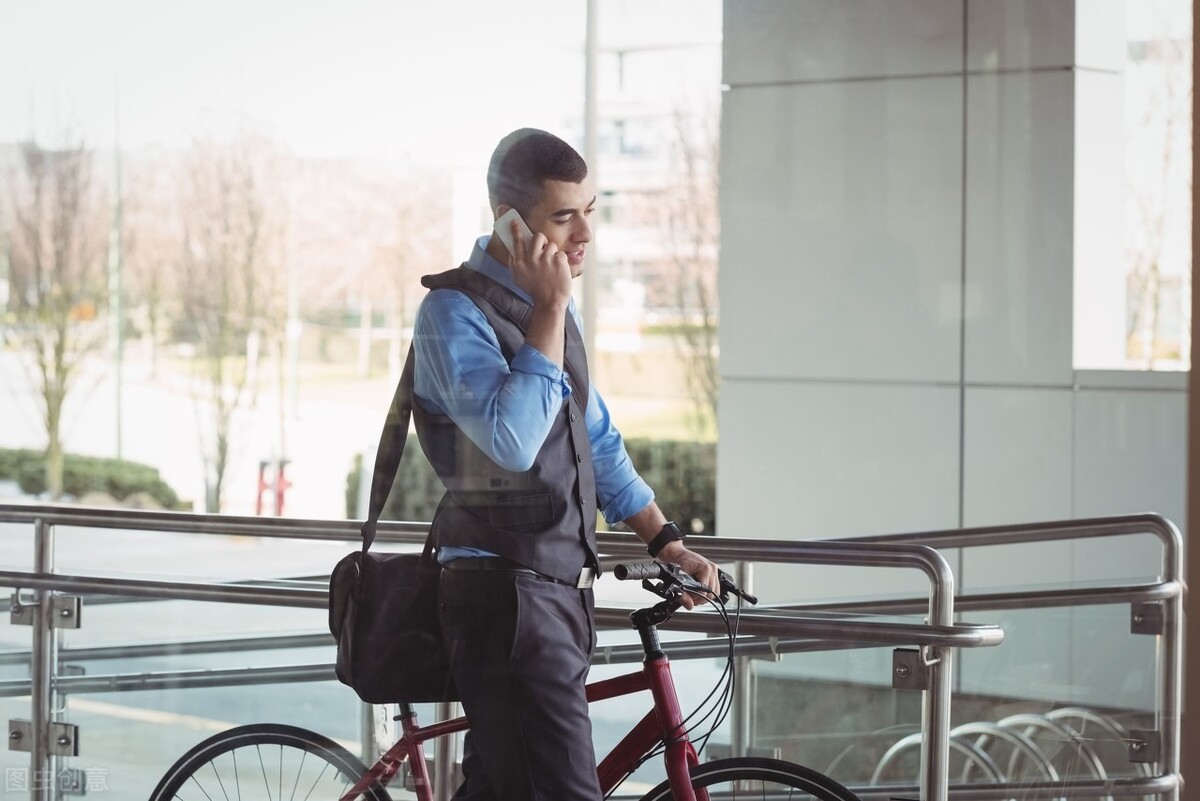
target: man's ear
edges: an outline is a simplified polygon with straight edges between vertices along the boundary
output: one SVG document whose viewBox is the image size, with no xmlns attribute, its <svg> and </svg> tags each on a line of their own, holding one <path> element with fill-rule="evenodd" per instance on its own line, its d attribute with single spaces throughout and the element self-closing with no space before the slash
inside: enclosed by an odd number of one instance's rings
<svg viewBox="0 0 1200 801">
<path fill-rule="evenodd" d="M 494 212 L 494 220 L 497 220 L 512 208 L 511 206 L 504 204 L 499 204 L 496 208 Z"/>
</svg>

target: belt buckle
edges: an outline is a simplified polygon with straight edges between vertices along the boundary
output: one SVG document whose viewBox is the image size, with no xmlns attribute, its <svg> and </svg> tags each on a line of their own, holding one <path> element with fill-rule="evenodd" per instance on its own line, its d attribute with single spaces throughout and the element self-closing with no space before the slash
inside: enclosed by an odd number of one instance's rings
<svg viewBox="0 0 1200 801">
<path fill-rule="evenodd" d="M 595 578 L 595 569 L 589 566 L 585 566 L 580 571 L 577 582 L 575 586 L 579 589 L 587 589 L 593 586 Z"/>
</svg>

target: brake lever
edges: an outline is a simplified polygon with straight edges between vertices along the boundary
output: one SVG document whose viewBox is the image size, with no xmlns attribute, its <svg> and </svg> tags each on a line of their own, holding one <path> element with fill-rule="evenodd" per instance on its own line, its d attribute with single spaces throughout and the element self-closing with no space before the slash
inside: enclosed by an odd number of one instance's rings
<svg viewBox="0 0 1200 801">
<path fill-rule="evenodd" d="M 671 582 L 677 586 L 681 591 L 687 591 L 697 595 L 706 594 L 716 597 L 717 593 L 707 585 L 698 581 L 680 567 L 672 563 L 660 562 L 661 569 L 669 575 Z"/>
<path fill-rule="evenodd" d="M 729 592 L 754 606 L 759 602 L 757 597 L 738 588 L 729 574 L 722 570 L 718 570 L 722 593 L 721 596 L 723 602 L 727 600 Z"/>
<path fill-rule="evenodd" d="M 642 579 L 642 587 L 646 590 L 666 600 L 671 600 L 676 599 L 680 595 L 682 591 L 679 587 L 664 580 L 657 583 L 649 579 Z"/>
</svg>

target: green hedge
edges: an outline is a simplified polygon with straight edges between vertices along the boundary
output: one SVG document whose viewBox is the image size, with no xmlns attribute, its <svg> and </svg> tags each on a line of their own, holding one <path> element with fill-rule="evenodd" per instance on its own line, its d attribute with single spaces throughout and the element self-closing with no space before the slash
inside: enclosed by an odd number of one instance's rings
<svg viewBox="0 0 1200 801">
<path fill-rule="evenodd" d="M 627 451 L 640 474 L 655 491 L 657 503 L 667 516 L 677 521 L 685 532 L 708 535 L 715 534 L 716 444 L 667 440 L 633 439 L 626 441 Z M 414 521 L 431 520 L 443 493 L 442 485 L 425 458 L 413 434 L 405 451 L 396 481 L 382 515 L 383 519 Z M 370 481 L 370 464 L 360 473 L 361 457 L 357 457 L 347 480 L 347 518 L 365 517 L 365 509 L 358 510 L 359 481 Z"/>
<path fill-rule="evenodd" d="M 91 491 L 103 492 L 119 500 L 125 499 L 138 492 L 148 493 L 162 508 L 179 509 L 180 502 L 176 492 L 161 478 L 157 469 L 144 464 L 122 460 L 65 454 L 64 459 L 63 492 L 78 498 Z M 0 479 L 15 480 L 22 491 L 30 495 L 39 495 L 46 492 L 45 455 L 42 451 L 15 449 L 0 449 Z"/>
<path fill-rule="evenodd" d="M 639 473 L 654 490 L 658 505 L 669 518 L 675 520 L 687 534 L 716 534 L 716 443 L 667 440 L 633 439 L 625 442 L 632 461 Z"/>
</svg>

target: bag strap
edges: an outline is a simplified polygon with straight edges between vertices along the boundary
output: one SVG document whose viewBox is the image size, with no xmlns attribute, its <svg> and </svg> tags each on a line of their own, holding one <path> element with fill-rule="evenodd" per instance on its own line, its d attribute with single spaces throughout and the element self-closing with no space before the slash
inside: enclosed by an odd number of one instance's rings
<svg viewBox="0 0 1200 801">
<path fill-rule="evenodd" d="M 392 402 L 385 419 L 376 454 L 368 505 L 368 515 L 361 529 L 363 543 L 362 552 L 366 553 L 375 540 L 378 521 L 395 480 L 401 459 L 405 449 L 412 412 L 413 396 L 414 352 L 411 344 Z M 426 540 L 423 554 L 427 559 L 432 551 L 432 530 Z"/>
</svg>

